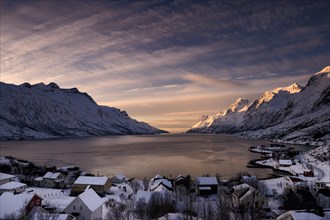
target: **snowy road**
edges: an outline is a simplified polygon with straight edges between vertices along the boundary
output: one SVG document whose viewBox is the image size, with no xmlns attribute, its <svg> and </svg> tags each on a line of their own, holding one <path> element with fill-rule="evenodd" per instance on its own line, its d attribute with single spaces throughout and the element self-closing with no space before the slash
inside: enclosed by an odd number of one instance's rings
<svg viewBox="0 0 330 220">
<path fill-rule="evenodd" d="M 325 172 L 323 170 L 316 166 L 312 164 L 305 162 L 304 163 L 310 166 L 315 170 L 316 170 L 318 175 L 317 178 L 318 181 L 322 180 L 325 175 Z"/>
</svg>

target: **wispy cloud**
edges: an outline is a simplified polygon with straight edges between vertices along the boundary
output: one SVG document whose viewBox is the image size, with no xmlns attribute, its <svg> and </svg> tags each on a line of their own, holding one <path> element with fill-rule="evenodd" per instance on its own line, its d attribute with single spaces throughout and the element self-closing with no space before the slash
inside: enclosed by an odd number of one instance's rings
<svg viewBox="0 0 330 220">
<path fill-rule="evenodd" d="M 76 87 L 91 94 L 99 103 L 113 105 L 127 110 L 133 116 L 141 120 L 147 120 L 150 114 L 160 118 L 156 123 L 155 118 L 149 119 L 162 127 L 162 123 L 168 127 L 171 114 L 179 123 L 184 112 L 196 112 L 188 117 L 195 117 L 200 113 L 223 108 L 233 99 L 245 94 L 255 94 L 266 89 L 270 89 L 281 84 L 290 84 L 297 80 L 303 84 L 310 74 L 329 64 L 329 24 L 330 16 L 327 10 L 330 6 L 329 1 L 266 1 L 262 2 L 240 1 L 203 1 L 199 2 L 163 1 L 131 1 L 125 2 L 91 1 L 78 2 L 73 0 L 65 1 L 18 1 L 2 0 L 1 5 L 0 33 L 1 53 L 1 81 L 18 84 L 27 81 L 34 83 L 42 81 L 46 83 L 53 81 L 64 87 Z"/>
</svg>

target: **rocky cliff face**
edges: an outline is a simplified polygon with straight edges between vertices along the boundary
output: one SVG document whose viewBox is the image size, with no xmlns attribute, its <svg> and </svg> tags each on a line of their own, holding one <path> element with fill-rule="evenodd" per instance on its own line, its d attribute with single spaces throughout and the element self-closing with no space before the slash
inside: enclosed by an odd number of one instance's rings
<svg viewBox="0 0 330 220">
<path fill-rule="evenodd" d="M 245 103 L 233 111 L 231 107 L 224 111 L 226 114 L 220 113 L 213 116 L 204 116 L 204 120 L 201 120 L 188 131 L 190 133 L 225 133 L 236 134 L 243 137 L 252 138 L 262 138 L 295 143 L 309 143 L 320 142 L 324 143 L 330 140 L 330 67 L 327 67 L 312 76 L 305 87 L 295 84 L 287 87 L 275 89 L 264 93 L 256 100 L 249 104 Z M 237 106 L 238 99 L 232 106 Z"/>
<path fill-rule="evenodd" d="M 106 135 L 143 134 L 152 134 L 166 132 L 153 127 L 143 122 L 139 122 L 129 117 L 127 113 L 116 108 L 104 106 L 99 106 L 88 94 L 79 92 L 77 88 L 69 89 L 61 89 L 54 82 L 47 85 L 41 83 L 34 85 L 26 83 L 19 86 L 1 83 L 0 88 L 1 105 L 0 106 L 0 139 L 22 139 L 41 138 L 72 137 Z"/>
</svg>

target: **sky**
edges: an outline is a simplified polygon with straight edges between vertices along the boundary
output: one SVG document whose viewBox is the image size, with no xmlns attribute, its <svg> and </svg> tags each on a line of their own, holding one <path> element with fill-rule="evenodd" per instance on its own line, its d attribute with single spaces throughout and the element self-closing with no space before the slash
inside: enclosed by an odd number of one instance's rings
<svg viewBox="0 0 330 220">
<path fill-rule="evenodd" d="M 311 75 L 330 64 L 330 1 L 326 0 L 239 0 L 191 1 L 187 0 L 169 1 L 158 0 L 146 1 L 48 0 L 0 0 L 1 82 L 16 84 L 27 82 L 32 84 L 42 82 L 47 83 L 54 82 L 63 88 L 77 87 L 80 91 L 89 93 L 98 104 L 116 107 L 126 111 L 133 118 L 172 132 L 184 132 L 199 120 L 201 115 L 216 114 L 240 97 L 252 99 L 258 98 L 264 91 L 296 83 L 305 85 Z"/>
</svg>

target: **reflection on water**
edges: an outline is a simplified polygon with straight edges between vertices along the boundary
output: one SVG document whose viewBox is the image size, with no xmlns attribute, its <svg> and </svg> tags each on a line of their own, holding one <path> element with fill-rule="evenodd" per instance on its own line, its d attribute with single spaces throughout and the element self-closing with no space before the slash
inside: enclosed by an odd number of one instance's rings
<svg viewBox="0 0 330 220">
<path fill-rule="evenodd" d="M 1 141 L 0 155 L 8 155 L 32 161 L 40 165 L 47 164 L 55 165 L 59 166 L 75 164 L 80 166 L 83 170 L 94 173 L 98 173 L 110 176 L 119 172 L 122 172 L 129 177 L 143 178 L 145 177 L 149 178 L 158 173 L 164 175 L 173 176 L 181 174 L 185 175 L 189 174 L 193 176 L 208 174 L 213 175 L 218 173 L 224 178 L 228 178 L 241 171 L 246 171 L 252 174 L 256 174 L 260 177 L 265 177 L 272 172 L 270 169 L 254 169 L 246 168 L 247 162 L 260 156 L 248 151 L 248 147 L 252 145 L 263 144 L 267 144 L 267 141 L 238 139 L 234 137 L 223 135 L 168 134 L 164 135 L 126 136 L 98 137 L 72 139 L 27 141 Z M 293 146 L 300 150 L 307 150 L 306 146 Z"/>
</svg>

